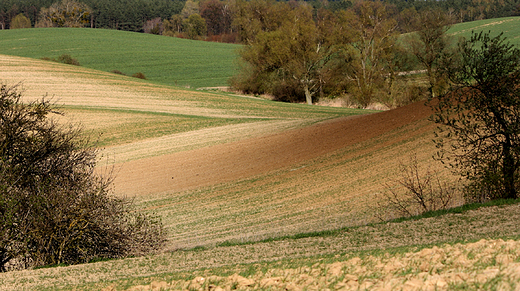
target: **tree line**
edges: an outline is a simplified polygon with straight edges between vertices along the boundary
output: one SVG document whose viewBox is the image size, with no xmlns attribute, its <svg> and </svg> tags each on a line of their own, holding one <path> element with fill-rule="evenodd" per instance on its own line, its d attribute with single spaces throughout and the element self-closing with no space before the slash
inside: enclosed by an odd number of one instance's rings
<svg viewBox="0 0 520 291">
<path fill-rule="evenodd" d="M 2 0 L 0 4 L 0 29 L 7 29 L 12 28 L 13 21 L 18 14 L 26 17 L 33 27 L 38 26 L 67 26 L 71 24 L 57 20 L 49 22 L 49 10 L 55 10 L 60 7 L 71 10 L 75 7 L 87 13 L 81 23 L 81 27 L 113 29 L 161 34 L 173 36 L 231 42 L 239 42 L 243 40 L 240 36 L 240 30 L 245 21 L 252 20 L 242 18 L 246 15 L 257 17 L 263 17 L 265 13 L 260 10 L 245 12 L 249 9 L 264 8 L 263 0 L 198 0 L 121 0 L 117 1 L 105 0 Z M 439 9 L 452 16 L 455 22 L 461 22 L 518 15 L 520 10 L 520 0 L 509 1 L 495 0 L 458 0 L 424 1 L 388 0 L 382 2 L 393 15 L 403 15 L 397 19 L 401 25 L 410 11 L 420 11 L 430 9 Z M 322 9 L 335 12 L 356 6 L 361 0 L 339 0 L 335 1 L 319 0 L 301 1 L 311 6 L 315 15 Z M 275 2 L 291 6 L 298 5 L 295 0 Z"/>
<path fill-rule="evenodd" d="M 289 3 L 256 1 L 247 2 L 249 6 L 260 5 L 264 6 L 244 10 L 242 18 L 254 20 L 241 22 L 238 30 L 239 38 L 245 45 L 240 52 L 240 73 L 229 81 L 233 88 L 253 94 L 269 94 L 279 101 L 312 103 L 323 97 L 345 97 L 355 106 L 365 108 L 376 101 L 391 107 L 400 106 L 428 96 L 441 93 L 445 85 L 445 79 L 438 74 L 439 60 L 450 48 L 450 41 L 446 33 L 454 20 L 453 16 L 440 9 L 410 10 L 400 13 L 384 2 L 360 1 L 348 9 L 333 11 L 324 8 L 316 10 L 306 3 Z M 421 75 L 409 73 L 414 71 L 425 72 Z M 263 15 L 253 15 L 263 10 Z"/>
<path fill-rule="evenodd" d="M 404 1 L 400 0 L 378 1 L 351 0 L 328 1 L 220 0 L 183 1 L 173 0 L 125 0 L 117 1 L 95 0 L 31 0 L 27 1 L 7 0 L 0 5 L 0 22 L 4 28 L 38 27 L 83 27 L 119 29 L 201 40 L 240 43 L 245 45 L 241 53 L 241 72 L 230 80 L 231 86 L 239 90 L 255 94 L 271 94 L 277 100 L 292 102 L 304 101 L 310 104 L 323 97 L 348 96 L 353 106 L 365 107 L 376 101 L 391 107 L 402 105 L 427 96 L 441 93 L 446 82 L 436 71 L 438 59 L 450 45 L 445 33 L 450 24 L 463 21 L 513 15 L 517 15 L 518 5 L 513 1 L 507 2 L 491 0 L 467 1 L 458 0 L 430 1 Z M 416 70 L 426 70 L 427 80 L 422 83 L 402 73 Z M 409 32 L 416 32 L 405 37 L 398 37 Z"/>
<path fill-rule="evenodd" d="M 24 15 L 30 22 L 32 27 L 44 26 L 45 17 L 48 16 L 48 10 L 56 8 L 60 9 L 61 16 L 65 16 L 62 12 L 68 9 L 71 11 L 75 8 L 79 10 L 88 11 L 88 15 L 85 15 L 81 27 L 113 29 L 142 32 L 145 21 L 160 17 L 166 19 L 180 12 L 184 6 L 184 1 L 180 0 L 122 0 L 118 1 L 104 0 L 81 0 L 77 1 L 37 0 L 4 0 L 0 2 L 0 29 L 10 29 L 12 21 L 17 15 Z M 54 21 L 51 26 L 68 26 L 68 23 L 61 23 L 58 21 Z"/>
</svg>

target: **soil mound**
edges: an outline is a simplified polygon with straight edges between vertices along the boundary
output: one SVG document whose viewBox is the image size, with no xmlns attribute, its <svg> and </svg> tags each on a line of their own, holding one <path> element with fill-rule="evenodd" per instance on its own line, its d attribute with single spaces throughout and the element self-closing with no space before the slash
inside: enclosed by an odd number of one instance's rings
<svg viewBox="0 0 520 291">
<path fill-rule="evenodd" d="M 408 106 L 388 111 L 367 115 L 335 119 L 304 128 L 292 130 L 277 134 L 270 135 L 178 153 L 149 158 L 128 162 L 117 168 L 117 175 L 114 182 L 116 194 L 128 196 L 145 195 L 157 193 L 181 191 L 228 182 L 257 175 L 282 168 L 327 154 L 347 146 L 373 138 L 400 127 L 427 117 L 432 113 L 430 108 L 420 102 Z"/>
</svg>

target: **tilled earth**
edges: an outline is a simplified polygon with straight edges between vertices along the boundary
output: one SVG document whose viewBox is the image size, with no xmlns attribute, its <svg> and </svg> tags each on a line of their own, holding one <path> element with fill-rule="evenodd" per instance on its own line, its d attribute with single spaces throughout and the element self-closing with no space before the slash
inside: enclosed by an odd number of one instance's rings
<svg viewBox="0 0 520 291">
<path fill-rule="evenodd" d="M 148 285 L 133 286 L 127 290 L 247 290 L 435 290 L 467 289 L 474 290 L 518 290 L 520 286 L 520 242 L 512 240 L 487 240 L 483 239 L 475 243 L 447 245 L 440 247 L 425 248 L 418 252 L 409 252 L 402 254 L 360 257 L 356 257 L 343 261 L 337 261 L 333 263 L 316 263 L 312 266 L 284 269 L 270 269 L 264 272 L 259 269 L 256 274 L 246 277 L 235 274 L 224 277 L 212 275 L 198 276 L 191 280 L 155 281 Z M 108 286 L 104 291 L 117 290 L 112 286 Z"/>
<path fill-rule="evenodd" d="M 144 195 L 158 193 L 188 190 L 237 180 L 271 171 L 330 153 L 347 146 L 365 141 L 429 116 L 431 112 L 430 108 L 421 103 L 417 103 L 412 105 L 394 110 L 369 115 L 336 119 L 300 129 L 286 131 L 282 133 L 264 136 L 200 149 L 127 162 L 120 167 L 114 183 L 117 193 L 123 193 L 128 196 Z"/>
</svg>

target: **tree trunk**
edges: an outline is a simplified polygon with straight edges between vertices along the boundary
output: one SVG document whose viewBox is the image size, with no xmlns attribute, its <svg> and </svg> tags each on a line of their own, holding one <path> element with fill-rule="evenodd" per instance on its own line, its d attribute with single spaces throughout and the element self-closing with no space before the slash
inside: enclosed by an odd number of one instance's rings
<svg viewBox="0 0 520 291">
<path fill-rule="evenodd" d="M 304 88 L 305 92 L 306 101 L 308 105 L 312 105 L 313 104 L 312 101 L 312 96 L 309 89 L 308 85 L 306 84 Z"/>
<path fill-rule="evenodd" d="M 504 181 L 504 185 L 505 197 L 502 198 L 511 199 L 517 199 L 517 193 L 515 185 L 515 174 L 516 170 L 514 158 L 511 153 L 511 147 L 508 143 L 504 145 L 503 159 L 502 172 Z"/>
</svg>

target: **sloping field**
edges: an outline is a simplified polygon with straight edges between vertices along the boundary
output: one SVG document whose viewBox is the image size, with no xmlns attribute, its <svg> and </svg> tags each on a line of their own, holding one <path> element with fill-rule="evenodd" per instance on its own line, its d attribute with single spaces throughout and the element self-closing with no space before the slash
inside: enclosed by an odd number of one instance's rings
<svg viewBox="0 0 520 291">
<path fill-rule="evenodd" d="M 100 143 L 105 146 L 103 150 L 103 162 L 115 165 L 116 174 L 115 194 L 129 196 L 140 195 L 139 206 L 148 209 L 156 209 L 167 223 L 173 237 L 182 232 L 171 244 L 169 248 L 188 247 L 198 243 L 194 239 L 204 239 L 196 229 L 189 229 L 193 224 L 200 228 L 204 223 L 197 221 L 204 212 L 197 207 L 186 205 L 197 215 L 184 220 L 178 218 L 180 208 L 172 206 L 177 199 L 189 204 L 194 203 L 201 205 L 199 199 L 209 200 L 206 194 L 197 195 L 198 189 L 214 192 L 203 186 L 218 186 L 233 191 L 215 195 L 215 207 L 233 207 L 233 204 L 222 204 L 234 190 L 221 184 L 262 174 L 273 175 L 272 170 L 285 170 L 290 166 L 324 155 L 342 147 L 342 142 L 348 142 L 348 133 L 344 132 L 345 125 L 335 122 L 315 128 L 294 131 L 257 140 L 245 141 L 220 148 L 218 144 L 258 137 L 298 128 L 333 118 L 367 113 L 369 111 L 288 104 L 224 94 L 182 90 L 174 87 L 153 85 L 144 81 L 83 68 L 18 57 L 0 56 L 0 65 L 3 71 L 2 82 L 13 84 L 22 81 L 27 99 L 39 98 L 47 92 L 53 94 L 57 103 L 62 105 L 67 115 L 59 118 L 81 122 L 88 131 L 100 136 Z M 203 244 L 209 244 L 243 235 L 239 225 L 255 224 L 264 209 L 254 209 L 254 203 L 245 208 L 239 205 L 245 201 L 238 199 L 238 209 L 247 219 L 237 224 L 235 214 L 218 211 L 214 219 L 207 215 L 203 220 L 216 219 L 211 238 Z M 306 212 L 286 221 L 279 221 L 295 231 L 302 228 L 301 222 L 308 219 Z M 275 226 L 271 228 L 263 223 L 252 227 L 251 231 L 270 236 L 283 230 Z M 285 204 L 284 200 L 272 200 L 279 207 Z M 248 216 L 249 211 L 257 212 L 257 216 Z M 309 203 L 305 199 L 293 206 Z M 327 132 L 323 139 L 318 136 L 323 132 Z M 367 134 L 361 131 L 355 134 L 361 136 Z M 275 181 L 266 175 L 265 181 Z M 259 189 L 249 193 L 254 196 Z M 252 186 L 246 181 L 244 187 Z M 264 199 L 260 195 L 253 199 Z M 173 220 L 182 224 L 173 224 Z M 338 142 L 334 140 L 343 136 Z"/>
<path fill-rule="evenodd" d="M 414 153 L 425 167 L 438 168 L 441 176 L 449 176 L 442 167 L 436 164 L 429 165 L 435 148 L 431 141 L 433 126 L 427 119 L 430 110 L 420 103 L 400 109 L 357 117 L 338 119 L 295 130 L 179 153 L 130 162 L 122 165 L 115 181 L 115 193 L 131 193 L 137 195 L 137 200 L 142 207 L 156 212 L 163 218 L 171 236 L 169 246 L 173 249 L 215 245 L 224 241 L 242 242 L 305 232 L 340 228 L 346 226 L 363 224 L 374 221 L 378 195 L 386 189 L 385 182 L 399 177 L 398 169 L 400 162 L 406 163 Z"/>
<path fill-rule="evenodd" d="M 285 131 L 281 133 L 243 140 L 171 155 L 164 155 L 147 159 L 142 159 L 124 164 L 116 182 L 117 190 L 130 195 L 145 195 L 170 191 L 180 191 L 219 184 L 258 175 L 304 162 L 371 139 L 428 117 L 432 114 L 429 108 L 420 103 L 398 109 L 365 116 L 348 117 L 325 122 L 304 128 Z"/>
<path fill-rule="evenodd" d="M 457 24 L 452 26 L 448 32 L 448 33 L 456 38 L 461 37 L 470 38 L 472 30 L 477 33 L 481 31 L 487 32 L 491 30 L 491 36 L 495 36 L 502 32 L 504 37 L 507 37 L 508 41 L 515 45 L 520 45 L 520 17 L 507 17 L 505 18 L 489 19 Z"/>
<path fill-rule="evenodd" d="M 367 111 L 338 108 L 311 107 L 294 104 L 286 104 L 228 94 L 220 94 L 182 89 L 175 87 L 154 84 L 138 79 L 103 72 L 85 68 L 32 59 L 0 55 L 0 67 L 3 73 L 0 77 L 0 82 L 12 85 L 21 83 L 25 90 L 24 97 L 29 101 L 47 95 L 66 112 L 65 119 L 72 122 L 80 122 L 101 146 L 107 147 L 107 151 L 116 154 L 116 161 L 124 161 L 150 156 L 190 149 L 271 132 L 293 128 L 332 118 L 366 113 Z M 216 132 L 208 131 L 208 128 L 217 128 Z"/>
<path fill-rule="evenodd" d="M 99 137 L 103 155 L 101 171 L 113 166 L 116 174 L 114 189 L 116 195 L 134 197 L 139 211 L 154 212 L 162 219 L 168 232 L 167 250 L 161 254 L 89 264 L 0 274 L 0 289 L 11 290 L 65 289 L 146 290 L 162 288 L 201 290 L 235 289 L 284 290 L 362 289 L 387 290 L 456 289 L 485 290 L 503 283 L 511 290 L 517 287 L 520 250 L 517 242 L 496 239 L 519 239 L 518 205 L 488 208 L 399 223 L 369 224 L 377 221 L 382 192 L 388 191 L 388 183 L 400 177 L 399 164 L 416 155 L 423 173 L 430 167 L 445 181 L 457 180 L 448 171 L 431 159 L 436 150 L 431 140 L 435 126 L 427 120 L 431 110 L 421 103 L 385 112 L 376 112 L 280 103 L 228 94 L 187 90 L 89 69 L 18 57 L 0 55 L 1 82 L 12 84 L 23 81 L 27 99 L 39 98 L 46 93 L 53 95 L 66 113 L 62 120 L 81 122 L 88 132 Z M 331 230 L 330 234 L 306 237 L 297 239 L 290 235 Z M 385 218 L 394 218 L 396 213 L 384 213 Z"/>
<path fill-rule="evenodd" d="M 90 68 L 107 72 L 118 70 L 128 75 L 140 72 L 152 81 L 169 85 L 188 86 L 194 88 L 203 87 L 226 86 L 228 78 L 235 74 L 235 68 L 236 50 L 241 46 L 232 44 L 214 43 L 114 30 L 78 28 L 33 28 L 35 29 L 4 30 L 0 31 L 0 54 L 28 57 L 38 59 L 45 57 L 57 59 L 61 54 L 67 54 L 78 60 L 81 65 Z"/>
</svg>

